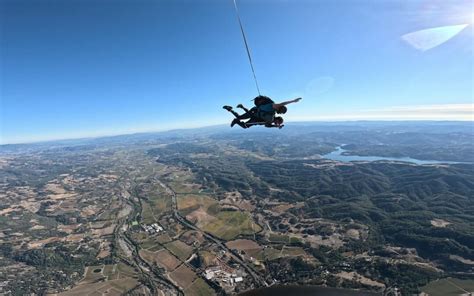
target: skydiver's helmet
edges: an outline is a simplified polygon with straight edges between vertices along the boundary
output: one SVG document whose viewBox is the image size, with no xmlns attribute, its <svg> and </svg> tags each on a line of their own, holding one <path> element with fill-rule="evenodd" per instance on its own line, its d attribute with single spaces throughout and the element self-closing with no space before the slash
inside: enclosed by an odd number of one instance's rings
<svg viewBox="0 0 474 296">
<path fill-rule="evenodd" d="M 287 111 L 287 107 L 283 106 L 280 106 L 276 111 L 276 113 L 281 114 L 285 114 Z"/>
<path fill-rule="evenodd" d="M 274 124 L 278 125 L 282 125 L 284 121 L 282 117 L 278 116 L 276 118 L 275 116 L 273 123 L 274 121 Z"/>
</svg>

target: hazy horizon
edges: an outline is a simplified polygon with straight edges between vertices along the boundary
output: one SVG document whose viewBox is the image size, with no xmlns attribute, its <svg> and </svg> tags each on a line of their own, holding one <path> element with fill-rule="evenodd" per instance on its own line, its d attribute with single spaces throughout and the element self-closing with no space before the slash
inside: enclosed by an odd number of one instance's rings
<svg viewBox="0 0 474 296">
<path fill-rule="evenodd" d="M 228 123 L 218 123 L 199 126 L 177 126 L 168 128 L 158 129 L 128 130 L 106 133 L 86 133 L 74 136 L 64 136 L 33 139 L 15 142 L 6 143 L 0 142 L 0 146 L 22 144 L 33 144 L 60 141 L 88 139 L 97 139 L 109 137 L 133 135 L 137 134 L 158 133 L 163 133 L 177 131 L 182 131 L 198 129 L 215 128 L 221 127 L 224 128 L 228 127 Z M 341 119 L 327 120 L 322 119 L 320 120 L 298 120 L 290 121 L 287 123 L 302 124 L 331 124 L 335 123 L 346 124 L 381 123 L 403 123 L 407 124 L 440 123 L 470 123 L 474 125 L 474 120 L 453 120 L 449 119 L 443 120 L 417 119 L 418 120 L 410 119 L 406 120 L 388 119 L 385 120 L 381 119 Z M 234 129 L 229 129 L 229 132 L 242 130 L 236 128 Z M 252 131 L 256 131 L 259 129 L 252 129 Z"/>
<path fill-rule="evenodd" d="M 15 143 L 197 127 L 229 123 L 233 116 L 222 109 L 223 105 L 251 104 L 250 100 L 257 95 L 232 1 L 118 1 L 113 3 L 101 1 L 4 1 L 0 4 L 1 52 L 1 86 L 0 143 Z M 342 4 L 329 1 L 237 1 L 247 36 L 262 94 L 268 95 L 277 101 L 303 96 L 303 101 L 290 106 L 284 121 L 345 120 L 454 120 L 473 121 L 473 45 L 472 4 L 468 1 L 411 1 L 407 3 L 346 1 Z"/>
</svg>

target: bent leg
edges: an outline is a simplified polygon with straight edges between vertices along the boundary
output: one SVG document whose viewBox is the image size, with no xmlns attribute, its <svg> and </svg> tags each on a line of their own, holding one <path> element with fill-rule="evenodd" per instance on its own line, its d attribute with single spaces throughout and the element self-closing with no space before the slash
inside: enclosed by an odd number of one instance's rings
<svg viewBox="0 0 474 296">
<path fill-rule="evenodd" d="M 236 118 L 240 120 L 247 119 L 248 119 L 252 118 L 253 114 L 249 112 L 247 112 L 241 115 L 239 115 L 237 114 Z"/>
<path fill-rule="evenodd" d="M 241 108 L 242 109 L 247 113 L 251 111 L 245 107 L 241 104 L 237 105 L 237 108 Z"/>
</svg>

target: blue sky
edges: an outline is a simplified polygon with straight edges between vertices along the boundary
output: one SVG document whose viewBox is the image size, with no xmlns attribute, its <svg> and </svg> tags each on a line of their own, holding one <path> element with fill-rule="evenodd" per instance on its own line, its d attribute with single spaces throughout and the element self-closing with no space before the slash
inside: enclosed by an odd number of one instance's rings
<svg viewBox="0 0 474 296">
<path fill-rule="evenodd" d="M 1 86 L 1 143 L 9 143 L 103 135 L 199 126 L 230 122 L 231 116 L 220 107 L 225 104 L 251 103 L 250 99 L 257 95 L 231 0 L 78 1 L 4 0 L 0 3 L 1 49 L 0 71 Z M 471 1 L 279 0 L 239 0 L 238 4 L 251 49 L 262 93 L 278 101 L 302 95 L 303 100 L 289 108 L 286 120 L 423 119 L 451 119 L 472 120 L 473 88 L 473 9 Z"/>
</svg>

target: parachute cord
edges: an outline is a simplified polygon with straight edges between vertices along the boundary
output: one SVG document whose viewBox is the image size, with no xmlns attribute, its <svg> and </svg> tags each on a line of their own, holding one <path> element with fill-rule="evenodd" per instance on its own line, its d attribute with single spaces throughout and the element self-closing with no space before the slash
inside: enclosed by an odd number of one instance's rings
<svg viewBox="0 0 474 296">
<path fill-rule="evenodd" d="M 259 95 L 261 95 L 257 79 L 252 60 L 250 51 L 247 40 L 242 23 L 237 5 L 236 0 L 233 0 L 236 13 L 239 23 L 244 42 L 246 49 L 249 61 L 253 75 L 256 87 Z"/>
</svg>

